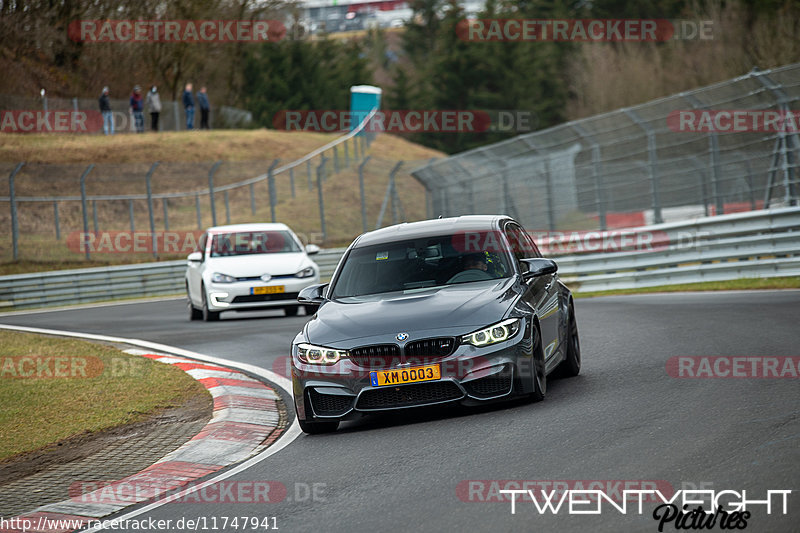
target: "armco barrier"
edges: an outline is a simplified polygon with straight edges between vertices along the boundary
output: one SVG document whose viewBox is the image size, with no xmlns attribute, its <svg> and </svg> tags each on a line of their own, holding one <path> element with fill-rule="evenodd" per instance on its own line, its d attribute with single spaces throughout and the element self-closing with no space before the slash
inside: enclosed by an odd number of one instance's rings
<svg viewBox="0 0 800 533">
<path fill-rule="evenodd" d="M 572 288 L 583 291 L 605 290 L 754 277 L 799 276 L 800 272 L 800 207 L 791 207 L 701 218 L 690 221 L 635 228 L 635 232 L 649 232 L 660 237 L 659 245 L 650 250 L 576 254 L 556 256 L 561 276 Z M 167 262 L 39 273 L 0 277 L 0 307 L 10 310 L 183 293 L 186 261 Z M 311 258 L 319 265 L 323 281 L 331 276 L 344 251 L 340 248 L 324 250 Z M 686 245 L 685 238 L 690 236 L 692 245 Z"/>
</svg>

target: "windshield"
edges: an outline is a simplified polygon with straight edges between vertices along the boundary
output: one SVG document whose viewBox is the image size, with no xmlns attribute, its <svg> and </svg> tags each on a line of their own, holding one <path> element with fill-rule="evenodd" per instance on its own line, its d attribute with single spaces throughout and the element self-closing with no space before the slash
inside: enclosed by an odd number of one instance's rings
<svg viewBox="0 0 800 533">
<path fill-rule="evenodd" d="M 221 233 L 213 235 L 211 246 L 210 257 L 220 257 L 259 254 L 300 252 L 300 248 L 290 233 L 286 231 L 253 231 L 249 232 Z"/>
<path fill-rule="evenodd" d="M 358 248 L 351 250 L 332 291 L 332 298 L 341 298 L 396 291 L 403 291 L 510 277 L 512 270 L 505 254 L 486 251 L 460 252 L 453 245 L 453 236 L 444 236 L 403 241 Z"/>
</svg>

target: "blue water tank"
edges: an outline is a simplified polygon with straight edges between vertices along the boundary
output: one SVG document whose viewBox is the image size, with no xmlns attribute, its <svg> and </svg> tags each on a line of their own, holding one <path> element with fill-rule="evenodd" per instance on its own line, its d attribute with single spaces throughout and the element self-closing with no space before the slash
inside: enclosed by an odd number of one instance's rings
<svg viewBox="0 0 800 533">
<path fill-rule="evenodd" d="M 382 89 L 378 87 L 366 85 L 351 86 L 351 120 L 350 131 L 354 130 L 369 113 L 374 108 L 380 109 L 380 104 Z M 358 135 L 364 134 L 363 129 Z"/>
</svg>

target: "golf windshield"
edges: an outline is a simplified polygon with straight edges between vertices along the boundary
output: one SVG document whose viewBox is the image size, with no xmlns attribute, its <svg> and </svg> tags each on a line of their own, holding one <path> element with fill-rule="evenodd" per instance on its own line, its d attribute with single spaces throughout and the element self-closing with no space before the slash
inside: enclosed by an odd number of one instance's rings
<svg viewBox="0 0 800 533">
<path fill-rule="evenodd" d="M 510 276 L 513 272 L 507 255 L 501 252 L 475 251 L 463 252 L 453 246 L 454 237 L 448 236 L 432 237 L 368 246 L 351 250 L 333 289 L 332 298 L 342 298 L 396 291 L 405 291 L 440 286 L 504 278 Z"/>
<path fill-rule="evenodd" d="M 213 235 L 212 239 L 210 257 L 218 257 L 258 254 L 301 252 L 300 248 L 293 237 L 287 231 L 253 231 L 251 232 L 221 233 Z"/>
</svg>

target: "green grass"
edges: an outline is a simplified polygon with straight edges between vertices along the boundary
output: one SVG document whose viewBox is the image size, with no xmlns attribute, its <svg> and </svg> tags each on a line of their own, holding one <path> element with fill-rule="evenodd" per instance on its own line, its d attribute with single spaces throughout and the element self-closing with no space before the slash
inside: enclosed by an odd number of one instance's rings
<svg viewBox="0 0 800 533">
<path fill-rule="evenodd" d="M 758 278 L 745 278 L 726 281 L 702 282 L 648 287 L 629 289 L 623 289 L 604 291 L 594 291 L 582 292 L 578 290 L 573 293 L 576 298 L 585 298 L 612 295 L 641 294 L 652 293 L 698 291 L 741 290 L 788 289 L 800 288 L 800 276 L 794 277 Z"/>
<path fill-rule="evenodd" d="M 112 347 L 83 341 L 0 330 L 0 461 L 82 434 L 96 432 L 146 419 L 149 415 L 162 409 L 182 405 L 190 398 L 207 392 L 202 385 L 180 369 L 141 357 L 126 354 Z M 38 367 L 44 357 L 59 358 L 46 365 L 50 372 L 49 377 L 44 366 Z M 66 367 L 53 365 L 56 360 L 65 361 Z M 22 363 L 20 358 L 28 356 L 33 363 Z M 34 376 L 22 377 L 18 374 L 32 372 Z"/>
</svg>

